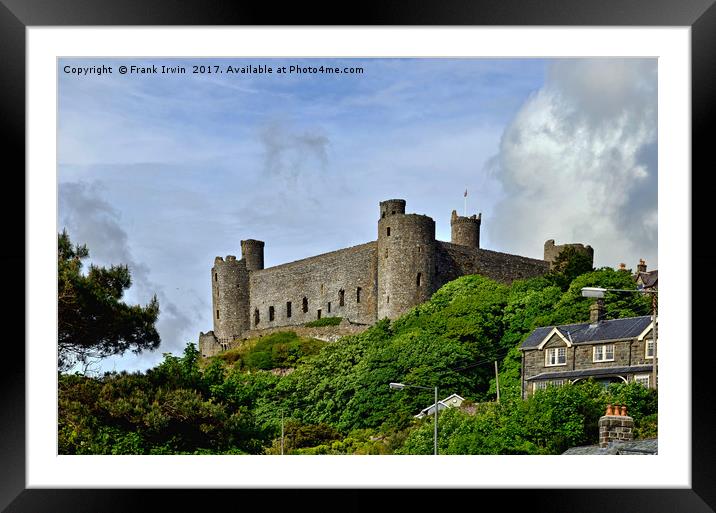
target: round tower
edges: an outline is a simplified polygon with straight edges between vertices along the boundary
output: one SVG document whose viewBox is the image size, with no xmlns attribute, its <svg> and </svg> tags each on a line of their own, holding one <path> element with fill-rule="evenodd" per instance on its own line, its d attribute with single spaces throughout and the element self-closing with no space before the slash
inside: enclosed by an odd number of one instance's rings
<svg viewBox="0 0 716 513">
<path fill-rule="evenodd" d="M 451 216 L 451 243 L 469 247 L 479 250 L 481 218 L 481 213 L 477 215 L 473 215 L 469 217 L 459 216 L 454 209 Z"/>
<path fill-rule="evenodd" d="M 242 259 L 246 262 L 246 268 L 250 271 L 260 270 L 264 269 L 264 242 L 262 241 L 251 239 L 243 240 L 241 242 Z"/>
<path fill-rule="evenodd" d="M 249 318 L 249 274 L 244 260 L 237 261 L 236 256 L 229 255 L 224 259 L 216 256 L 214 266 L 211 270 L 213 315 L 214 333 L 219 342 L 228 342 L 240 337 L 243 332 L 250 329 Z"/>
<path fill-rule="evenodd" d="M 406 201 L 402 199 L 391 199 L 380 202 L 380 218 L 382 219 L 392 215 L 405 214 Z"/>
<path fill-rule="evenodd" d="M 400 205 L 404 213 L 405 202 L 401 200 L 390 200 L 380 204 L 382 217 L 385 205 L 390 204 L 385 216 L 378 221 L 377 255 L 378 285 L 377 318 L 395 319 L 412 307 L 429 299 L 434 291 L 435 277 L 435 223 L 433 219 L 424 215 L 398 213 L 398 207 L 392 215 L 392 205 Z"/>
</svg>

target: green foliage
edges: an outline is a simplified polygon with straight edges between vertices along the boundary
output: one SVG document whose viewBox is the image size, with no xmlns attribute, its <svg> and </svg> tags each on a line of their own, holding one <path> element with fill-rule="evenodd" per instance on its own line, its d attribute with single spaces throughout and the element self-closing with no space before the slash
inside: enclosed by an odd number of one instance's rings
<svg viewBox="0 0 716 513">
<path fill-rule="evenodd" d="M 241 369 L 254 370 L 268 370 L 276 368 L 283 368 L 294 367 L 303 357 L 317 353 L 328 343 L 320 340 L 308 337 L 299 337 L 294 331 L 284 331 L 270 334 L 253 340 L 249 340 L 243 343 L 242 347 L 221 353 L 214 358 L 233 365 Z"/>
<path fill-rule="evenodd" d="M 432 416 L 416 422 L 414 414 L 434 402 L 432 387 L 438 386 L 441 399 L 454 392 L 466 398 L 475 414 L 451 408 L 440 413 L 440 452 L 444 454 L 557 454 L 569 447 L 597 442 L 597 420 L 608 402 L 628 405 L 638 436 L 656 436 L 656 393 L 637 384 L 612 385 L 607 389 L 591 382 L 548 388 L 522 402 L 520 385 L 521 355 L 519 344 L 537 326 L 587 321 L 590 301 L 579 294 L 583 286 L 634 289 L 630 273 L 608 269 L 591 270 L 562 287 L 572 268 L 567 264 L 563 271 L 505 286 L 478 275 L 466 276 L 445 285 L 429 301 L 414 308 L 393 322 L 384 319 L 360 334 L 344 337 L 330 344 L 286 331 L 243 342 L 242 346 L 202 362 L 194 344 L 188 344 L 182 356 L 166 354 L 161 364 L 143 374 L 109 374 L 99 378 L 60 374 L 59 445 L 61 454 L 277 454 L 280 450 L 281 416 L 285 418 L 285 452 L 292 454 L 432 454 Z M 606 298 L 608 317 L 649 313 L 648 297 L 627 293 Z M 495 403 L 494 360 L 499 362 L 501 403 Z M 392 390 L 387 384 L 394 381 L 427 387 Z M 282 377 L 267 371 L 276 368 L 293 369 Z"/>
<path fill-rule="evenodd" d="M 121 301 L 124 291 L 131 286 L 130 272 L 126 265 L 112 266 L 108 269 L 91 265 L 87 274 L 82 272 L 82 260 L 90 256 L 86 246 L 73 246 L 67 233 L 63 231 L 58 237 L 58 368 L 65 371 L 78 364 L 86 364 L 94 360 L 131 351 L 135 353 L 155 349 L 159 346 L 160 338 L 155 326 L 159 313 L 159 308 L 156 296 L 145 307 L 138 305 L 130 306 Z"/>
<path fill-rule="evenodd" d="M 443 410 L 439 416 L 439 453 L 444 454 L 560 454 L 570 447 L 595 444 L 598 439 L 598 420 L 604 413 L 606 404 L 617 396 L 633 403 L 640 416 L 635 417 L 635 425 L 639 425 L 637 419 L 641 420 L 641 430 L 634 429 L 639 437 L 656 436 L 656 404 L 653 393 L 642 393 L 647 390 L 638 384 L 606 390 L 596 382 L 588 381 L 560 387 L 549 386 L 525 400 L 507 401 L 499 403 L 483 403 L 472 416 L 457 409 Z M 402 446 L 396 450 L 396 454 L 430 454 L 433 450 L 433 418 L 421 420 L 419 427 L 411 431 Z"/>
<path fill-rule="evenodd" d="M 335 326 L 339 325 L 342 320 L 342 317 L 323 317 L 323 318 L 312 321 L 305 324 L 306 327 L 316 327 Z"/>
<path fill-rule="evenodd" d="M 553 281 L 555 285 L 559 286 L 562 290 L 566 290 L 570 284 L 576 277 L 594 270 L 592 266 L 592 259 L 587 255 L 571 246 L 568 246 L 557 256 L 554 262 L 552 271 L 548 274 L 547 278 Z"/>
</svg>

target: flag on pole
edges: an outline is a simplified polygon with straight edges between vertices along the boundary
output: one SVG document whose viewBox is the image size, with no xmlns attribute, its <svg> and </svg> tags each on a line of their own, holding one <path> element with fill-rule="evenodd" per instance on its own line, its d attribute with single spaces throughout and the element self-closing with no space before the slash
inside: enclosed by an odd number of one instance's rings
<svg viewBox="0 0 716 513">
<path fill-rule="evenodd" d="M 467 197 L 468 192 L 466 187 L 464 194 L 464 197 Z"/>
</svg>

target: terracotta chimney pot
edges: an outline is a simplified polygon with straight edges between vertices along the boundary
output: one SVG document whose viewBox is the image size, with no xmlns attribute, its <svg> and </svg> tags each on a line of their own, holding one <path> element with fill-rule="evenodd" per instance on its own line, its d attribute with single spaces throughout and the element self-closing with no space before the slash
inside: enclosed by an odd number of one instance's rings
<svg viewBox="0 0 716 513">
<path fill-rule="evenodd" d="M 621 408 L 621 415 L 623 416 L 627 416 L 627 407 L 626 405 L 622 405 Z"/>
<path fill-rule="evenodd" d="M 607 416 L 611 416 L 612 414 L 612 405 L 608 403 L 605 415 Z"/>
</svg>

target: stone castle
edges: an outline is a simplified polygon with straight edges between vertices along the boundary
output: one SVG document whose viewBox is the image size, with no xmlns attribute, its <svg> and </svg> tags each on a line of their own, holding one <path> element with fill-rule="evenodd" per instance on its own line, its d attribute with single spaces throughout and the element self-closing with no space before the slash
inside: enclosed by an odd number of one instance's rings
<svg viewBox="0 0 716 513">
<path fill-rule="evenodd" d="M 463 218 L 453 211 L 451 218 L 451 242 L 435 240 L 435 220 L 425 215 L 405 214 L 406 202 L 400 198 L 380 202 L 377 240 L 359 245 L 264 269 L 264 242 L 250 239 L 241 241 L 241 260 L 229 254 L 225 259 L 217 256 L 211 269 L 213 330 L 199 336 L 200 354 L 208 357 L 238 344 L 248 331 L 289 326 L 299 326 L 322 317 L 340 317 L 352 324 L 370 325 L 383 318 L 395 319 L 412 307 L 428 300 L 442 285 L 463 275 L 480 274 L 504 283 L 545 274 L 564 247 L 571 246 L 593 257 L 592 247 L 579 244 L 556 245 L 552 239 L 544 244 L 544 256 L 542 260 L 497 252 L 480 248 L 481 214 Z"/>
</svg>

